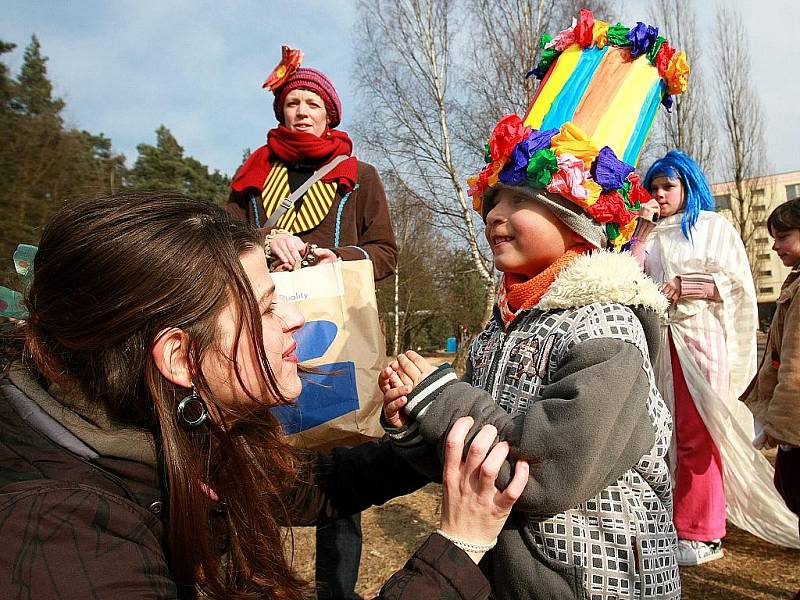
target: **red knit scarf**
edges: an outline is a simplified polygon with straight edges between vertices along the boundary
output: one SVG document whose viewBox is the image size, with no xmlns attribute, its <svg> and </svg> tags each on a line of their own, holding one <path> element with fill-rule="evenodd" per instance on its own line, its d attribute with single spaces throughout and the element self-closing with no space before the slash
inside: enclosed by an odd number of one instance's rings
<svg viewBox="0 0 800 600">
<path fill-rule="evenodd" d="M 505 327 L 507 328 L 514 319 L 518 311 L 535 307 L 563 269 L 583 254 L 591 250 L 590 246 L 580 245 L 567 251 L 544 270 L 532 278 L 526 279 L 521 275 L 504 272 L 498 292 L 498 304 Z"/>
<path fill-rule="evenodd" d="M 353 145 L 347 133 L 336 130 L 326 129 L 325 133 L 320 137 L 310 133 L 290 130 L 282 125 L 268 132 L 267 144 L 256 150 L 238 170 L 231 184 L 235 191 L 240 192 L 248 188 L 261 189 L 271 168 L 273 159 L 285 162 L 298 162 L 302 161 L 319 162 L 323 165 L 336 156 L 352 154 Z M 352 190 L 357 180 L 357 158 L 351 157 L 338 165 L 320 180 L 325 183 L 337 182 L 342 194 Z"/>
</svg>

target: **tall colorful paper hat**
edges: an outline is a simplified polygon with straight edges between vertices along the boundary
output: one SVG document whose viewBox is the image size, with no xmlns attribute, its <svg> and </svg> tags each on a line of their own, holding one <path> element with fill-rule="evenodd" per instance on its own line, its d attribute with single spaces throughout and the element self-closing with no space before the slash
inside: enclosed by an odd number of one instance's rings
<svg viewBox="0 0 800 600">
<path fill-rule="evenodd" d="M 639 206 L 650 198 L 634 169 L 655 118 L 659 103 L 671 108 L 673 95 L 686 91 L 689 69 L 685 54 L 672 48 L 655 27 L 639 22 L 632 28 L 595 21 L 591 11 L 582 9 L 578 20 L 554 37 L 546 34 L 541 39 L 542 53 L 540 63 L 528 75 L 535 75 L 541 82 L 524 119 L 516 115 L 504 116 L 495 128 L 485 148 L 486 168 L 468 180 L 475 210 L 482 212 L 484 195 L 499 184 L 545 189 L 577 204 L 596 222 L 604 224 L 609 242 L 618 250 L 628 242 L 634 233 Z"/>
</svg>

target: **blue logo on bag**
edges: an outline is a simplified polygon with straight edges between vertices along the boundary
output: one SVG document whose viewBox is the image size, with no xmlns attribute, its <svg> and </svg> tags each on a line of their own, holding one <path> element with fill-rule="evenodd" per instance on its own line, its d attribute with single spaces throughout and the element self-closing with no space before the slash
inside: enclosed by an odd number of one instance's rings
<svg viewBox="0 0 800 600">
<path fill-rule="evenodd" d="M 294 405 L 276 407 L 271 410 L 281 423 L 286 433 L 291 434 L 307 430 L 358 409 L 359 403 L 356 382 L 355 364 L 350 361 L 324 364 L 315 367 L 318 373 L 302 375 L 302 390 L 300 396 Z M 298 360 L 302 362 L 318 358 L 324 355 L 333 343 L 339 329 L 335 323 L 323 320 L 309 321 L 294 336 L 298 345 L 297 352 Z"/>
</svg>

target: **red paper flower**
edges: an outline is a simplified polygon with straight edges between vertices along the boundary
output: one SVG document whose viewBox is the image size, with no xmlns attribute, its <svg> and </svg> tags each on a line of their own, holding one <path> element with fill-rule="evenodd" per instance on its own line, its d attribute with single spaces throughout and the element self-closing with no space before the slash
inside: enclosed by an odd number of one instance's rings
<svg viewBox="0 0 800 600">
<path fill-rule="evenodd" d="M 580 10 L 580 14 L 578 22 L 575 26 L 574 30 L 575 34 L 575 40 L 582 48 L 586 48 L 592 45 L 593 41 L 593 37 L 594 17 L 592 11 L 584 8 Z"/>
<path fill-rule="evenodd" d="M 648 190 L 641 185 L 640 176 L 635 172 L 633 172 L 628 175 L 627 180 L 632 184 L 628 194 L 629 205 L 634 206 L 637 204 L 644 204 L 651 200 L 652 197 Z"/>
<path fill-rule="evenodd" d="M 587 208 L 586 211 L 592 218 L 601 223 L 616 223 L 620 225 L 625 225 L 635 218 L 637 214 L 626 209 L 624 197 L 617 191 L 613 191 L 608 193 L 602 193 L 596 202 Z"/>
<path fill-rule="evenodd" d="M 504 160 L 510 156 L 516 145 L 531 132 L 530 128 L 524 125 L 520 117 L 515 114 L 504 116 L 497 124 L 489 139 L 491 157 L 493 161 Z"/>
<path fill-rule="evenodd" d="M 289 76 L 296 71 L 301 64 L 303 59 L 303 53 L 297 49 L 292 49 L 288 46 L 284 45 L 282 48 L 282 57 L 280 63 L 275 67 L 266 80 L 262 87 L 274 92 L 281 87 Z"/>
<path fill-rule="evenodd" d="M 664 41 L 656 55 L 654 64 L 658 70 L 659 73 L 662 78 L 666 78 L 671 60 L 677 49 L 670 47 L 670 46 L 668 41 Z"/>
</svg>

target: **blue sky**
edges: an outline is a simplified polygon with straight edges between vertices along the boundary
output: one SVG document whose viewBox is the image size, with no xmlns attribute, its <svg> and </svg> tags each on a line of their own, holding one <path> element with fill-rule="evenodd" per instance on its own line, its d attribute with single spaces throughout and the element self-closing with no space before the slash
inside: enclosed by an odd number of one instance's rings
<svg viewBox="0 0 800 600">
<path fill-rule="evenodd" d="M 75 0 L 69 1 L 3 0 L 0 10 L 0 39 L 18 44 L 17 50 L 6 61 L 16 73 L 32 33 L 39 35 L 56 94 L 66 99 L 68 125 L 107 135 L 132 165 L 138 143 L 155 143 L 154 129 L 164 123 L 183 145 L 188 155 L 232 175 L 240 162 L 243 148 L 261 146 L 268 129 L 275 125 L 270 94 L 261 89 L 262 82 L 279 58 L 282 43 L 303 49 L 306 57 L 304 64 L 325 71 L 335 83 L 345 105 L 342 128 L 346 130 L 356 109 L 351 74 L 356 57 L 352 48 L 352 27 L 356 16 L 355 1 L 307 0 L 301 2 L 236 0 L 221 2 L 178 0 Z M 761 95 L 767 120 L 768 159 L 774 172 L 800 169 L 800 155 L 796 145 L 800 132 L 800 78 L 796 77 L 800 56 L 795 30 L 800 18 L 800 3 L 795 0 L 726 0 L 740 7 L 749 32 L 755 81 Z M 647 0 L 625 0 L 622 21 L 646 20 Z M 702 28 L 709 27 L 713 3 L 698 0 Z"/>
</svg>

